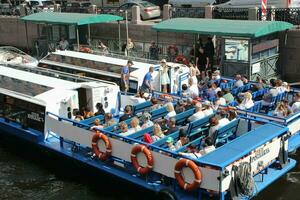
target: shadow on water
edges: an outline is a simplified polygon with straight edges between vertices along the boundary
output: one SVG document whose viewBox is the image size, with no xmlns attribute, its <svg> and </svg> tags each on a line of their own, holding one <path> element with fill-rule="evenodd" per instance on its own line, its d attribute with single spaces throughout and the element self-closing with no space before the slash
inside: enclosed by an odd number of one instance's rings
<svg viewBox="0 0 300 200">
<path fill-rule="evenodd" d="M 134 185 L 111 176 L 102 174 L 96 170 L 68 159 L 62 158 L 52 153 L 45 152 L 35 146 L 11 137 L 0 135 L 0 200 L 41 200 L 100 200 L 112 200 L 116 199 L 121 200 L 127 200 L 142 199 L 154 199 L 155 195 L 152 193 Z"/>
<path fill-rule="evenodd" d="M 116 199 L 120 200 L 151 199 L 156 199 L 154 194 L 137 186 L 108 175 L 102 174 L 94 169 L 70 160 L 62 158 L 52 153 L 42 152 L 39 148 L 11 137 L 7 137 L 0 134 L 0 200 L 41 200 L 100 200 L 112 200 Z M 290 172 L 279 180 L 274 183 L 256 197 L 255 200 L 300 200 L 300 162 L 296 167 Z M 291 156 L 298 161 L 300 161 L 300 154 L 296 154 Z"/>
</svg>

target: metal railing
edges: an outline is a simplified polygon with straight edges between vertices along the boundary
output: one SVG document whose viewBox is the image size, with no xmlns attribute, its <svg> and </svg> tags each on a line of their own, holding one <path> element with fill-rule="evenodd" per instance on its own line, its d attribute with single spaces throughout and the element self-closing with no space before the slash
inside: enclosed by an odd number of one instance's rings
<svg viewBox="0 0 300 200">
<path fill-rule="evenodd" d="M 205 18 L 205 8 L 203 7 L 193 7 L 189 8 L 179 7 L 173 7 L 172 9 L 172 13 L 171 17 L 174 18 L 184 17 L 195 18 Z"/>
<path fill-rule="evenodd" d="M 300 25 L 300 8 L 268 8 L 267 11 L 267 20 L 283 21 L 291 23 L 295 25 Z M 257 19 L 260 20 L 261 20 L 262 17 L 262 13 L 261 9 L 259 9 L 257 15 Z"/>
<path fill-rule="evenodd" d="M 231 19 L 236 20 L 248 20 L 249 13 L 249 9 L 247 8 L 221 8 L 215 7 L 213 10 L 213 18 L 216 19 Z"/>
</svg>

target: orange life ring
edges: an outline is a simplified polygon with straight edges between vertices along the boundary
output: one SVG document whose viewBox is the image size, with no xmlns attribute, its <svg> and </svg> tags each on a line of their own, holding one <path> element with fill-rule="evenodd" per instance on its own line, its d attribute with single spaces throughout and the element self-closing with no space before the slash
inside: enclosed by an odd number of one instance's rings
<svg viewBox="0 0 300 200">
<path fill-rule="evenodd" d="M 179 55 L 175 58 L 175 62 L 178 63 L 182 63 L 186 65 L 189 65 L 189 62 L 187 58 L 186 59 L 183 55 Z"/>
<path fill-rule="evenodd" d="M 99 159 L 103 161 L 107 159 L 110 155 L 111 157 L 112 147 L 110 141 L 107 136 L 103 134 L 98 131 L 94 134 L 94 135 L 92 139 L 92 147 L 93 151 Z M 100 151 L 100 150 L 98 146 L 98 141 L 101 140 L 105 143 L 106 151 L 104 152 Z"/>
<path fill-rule="evenodd" d="M 88 53 L 92 53 L 92 50 L 91 49 L 87 47 L 81 46 L 79 50 L 81 52 Z"/>
<path fill-rule="evenodd" d="M 144 175 L 148 173 L 152 170 L 154 162 L 153 157 L 151 152 L 146 146 L 138 144 L 133 147 L 131 153 L 131 161 L 136 170 L 141 174 Z M 145 167 L 140 166 L 139 162 L 138 164 L 137 154 L 142 152 L 146 157 L 147 161 L 147 166 Z"/>
<path fill-rule="evenodd" d="M 175 166 L 174 173 L 176 179 L 180 187 L 184 189 L 185 190 L 190 191 L 196 189 L 200 185 L 202 178 L 202 176 L 199 167 L 192 161 L 187 159 L 181 158 L 176 164 Z M 194 179 L 193 183 L 186 183 L 181 173 L 181 172 L 184 167 L 188 167 L 189 168 L 193 171 L 195 179 Z"/>
</svg>

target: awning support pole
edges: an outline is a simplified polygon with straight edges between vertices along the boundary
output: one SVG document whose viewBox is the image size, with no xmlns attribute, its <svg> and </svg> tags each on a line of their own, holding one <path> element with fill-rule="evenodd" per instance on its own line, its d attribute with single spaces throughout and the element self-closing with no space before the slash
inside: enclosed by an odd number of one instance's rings
<svg viewBox="0 0 300 200">
<path fill-rule="evenodd" d="M 88 24 L 88 44 L 91 45 L 91 37 L 90 24 Z"/>
<path fill-rule="evenodd" d="M 27 54 L 29 51 L 29 46 L 28 35 L 28 31 L 27 22 L 25 22 L 25 28 L 26 36 L 26 40 Z"/>
<path fill-rule="evenodd" d="M 77 33 L 77 49 L 78 47 L 77 51 L 79 51 L 80 47 L 79 42 L 79 29 L 77 25 L 76 29 Z"/>
<path fill-rule="evenodd" d="M 118 21 L 118 34 L 119 42 L 118 40 L 119 44 L 118 47 L 119 45 L 119 49 L 120 53 L 122 49 L 121 48 L 121 28 L 120 21 Z"/>
</svg>

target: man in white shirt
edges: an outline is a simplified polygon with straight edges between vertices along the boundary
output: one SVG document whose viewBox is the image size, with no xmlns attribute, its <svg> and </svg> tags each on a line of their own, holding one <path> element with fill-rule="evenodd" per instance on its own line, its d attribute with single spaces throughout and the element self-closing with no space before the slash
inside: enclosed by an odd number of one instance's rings
<svg viewBox="0 0 300 200">
<path fill-rule="evenodd" d="M 234 83 L 234 87 L 237 88 L 242 87 L 244 84 L 242 80 L 241 81 L 242 78 L 240 74 L 237 74 L 235 77 L 236 82 Z"/>
<path fill-rule="evenodd" d="M 295 113 L 297 112 L 300 111 L 300 93 L 297 93 L 294 98 L 295 98 L 295 102 L 293 104 L 291 108 L 294 114 Z"/>
<path fill-rule="evenodd" d="M 187 96 L 193 98 L 197 98 L 199 95 L 199 90 L 197 84 L 198 83 L 194 83 L 194 79 L 193 78 L 189 78 L 188 81 L 189 86 L 187 92 Z"/>
<path fill-rule="evenodd" d="M 66 41 L 63 35 L 61 38 L 61 41 L 59 43 L 59 49 L 62 50 L 67 50 L 69 48 L 69 44 L 67 40 Z"/>
<path fill-rule="evenodd" d="M 181 128 L 179 131 L 179 139 L 176 143 L 175 146 L 176 150 L 180 149 L 181 147 L 188 143 L 189 139 L 188 138 L 187 133 L 185 129 Z"/>
<path fill-rule="evenodd" d="M 227 112 L 223 110 L 220 112 L 220 115 L 221 119 L 219 119 L 219 125 L 220 129 L 221 127 L 225 126 L 230 123 L 229 119 L 227 119 Z"/>
<path fill-rule="evenodd" d="M 204 112 L 202 110 L 202 105 L 199 101 L 195 106 L 195 108 L 196 112 L 191 116 L 188 118 L 188 121 L 191 122 L 204 118 L 205 116 Z"/>
</svg>

